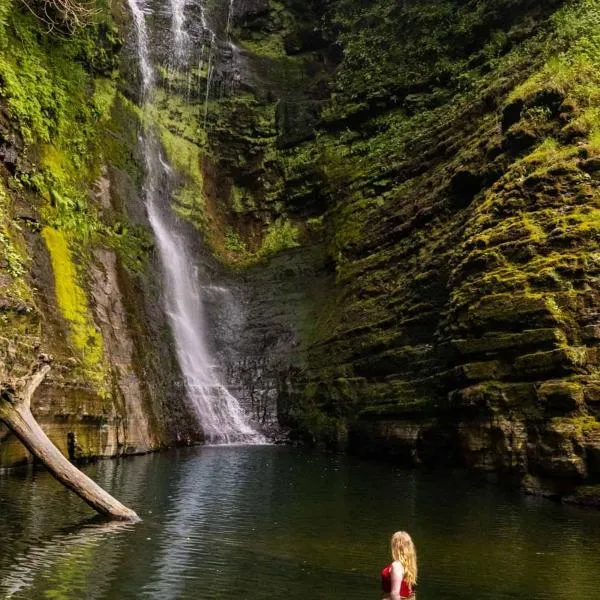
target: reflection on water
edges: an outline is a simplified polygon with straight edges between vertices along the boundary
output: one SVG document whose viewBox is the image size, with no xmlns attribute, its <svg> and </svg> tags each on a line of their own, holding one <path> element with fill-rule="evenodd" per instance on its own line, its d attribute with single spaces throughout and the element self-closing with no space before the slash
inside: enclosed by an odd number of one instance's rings
<svg viewBox="0 0 600 600">
<path fill-rule="evenodd" d="M 378 573 L 389 561 L 388 538 L 397 528 L 410 531 L 417 545 L 420 567 L 419 600 L 497 600 L 502 599 L 543 600 L 563 595 L 583 600 L 597 600 L 600 580 L 597 558 L 600 551 L 600 514 L 513 494 L 472 481 L 463 474 L 424 474 L 342 457 L 323 456 L 277 447 L 214 447 L 178 451 L 92 465 L 85 470 L 142 516 L 143 522 L 135 525 L 107 523 L 90 517 L 89 509 L 42 472 L 0 477 L 0 599 L 186 599 L 221 600 L 228 598 L 306 600 L 360 600 L 380 598 Z"/>
<path fill-rule="evenodd" d="M 43 572 L 47 582 L 45 595 L 52 597 L 63 597 L 73 589 L 84 589 L 94 577 L 95 596 L 104 589 L 103 582 L 112 571 L 111 565 L 118 561 L 118 552 L 108 554 L 104 551 L 109 543 L 107 536 L 130 530 L 135 525 L 119 522 L 106 522 L 94 517 L 76 527 L 66 529 L 35 545 L 15 557 L 2 582 L 3 598 L 12 598 L 34 586 L 36 578 Z M 95 579 L 97 565 L 101 565 L 100 577 Z"/>
</svg>

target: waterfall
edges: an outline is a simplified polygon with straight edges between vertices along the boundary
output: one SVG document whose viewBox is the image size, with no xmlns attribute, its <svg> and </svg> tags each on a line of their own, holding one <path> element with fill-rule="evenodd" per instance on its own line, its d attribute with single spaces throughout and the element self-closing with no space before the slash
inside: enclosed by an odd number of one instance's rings
<svg viewBox="0 0 600 600">
<path fill-rule="evenodd" d="M 172 25 L 172 35 L 175 64 L 178 66 L 185 62 L 189 40 L 189 36 L 185 28 L 185 18 L 186 0 L 170 0 L 171 5 Z"/>
<path fill-rule="evenodd" d="M 229 43 L 230 37 L 231 23 L 233 15 L 234 4 L 234 0 L 229 0 L 226 27 L 226 38 Z"/>
<path fill-rule="evenodd" d="M 154 80 L 154 76 L 152 67 L 150 63 L 148 47 L 148 38 L 145 20 L 145 14 L 146 6 L 144 0 L 128 0 L 134 21 L 136 32 L 138 51 L 138 58 L 141 76 L 142 76 L 142 92 L 143 102 L 145 102 L 148 95 L 153 86 Z"/>
<path fill-rule="evenodd" d="M 166 308 L 176 345 L 177 356 L 185 382 L 186 392 L 194 407 L 204 431 L 206 442 L 214 444 L 245 443 L 262 443 L 266 440 L 252 428 L 237 399 L 232 396 L 220 380 L 218 368 L 212 357 L 204 334 L 205 318 L 202 298 L 203 294 L 194 260 L 184 238 L 177 232 L 175 216 L 160 200 L 165 188 L 162 182 L 171 180 L 172 170 L 163 156 L 152 125 L 148 124 L 140 138 L 145 160 L 144 196 L 149 220 L 157 241 L 164 277 L 164 288 Z M 148 35 L 145 18 L 148 10 L 144 0 L 128 0 L 135 24 L 139 66 L 142 79 L 142 103 L 147 116 L 151 107 L 154 88 L 154 71 L 150 57 Z M 185 0 L 169 0 L 172 15 L 171 46 L 176 57 L 181 63 L 186 60 Z M 211 46 L 214 42 L 215 34 L 211 32 Z"/>
<path fill-rule="evenodd" d="M 214 70 L 214 66 L 212 63 L 213 55 L 213 51 L 215 43 L 215 34 L 211 32 L 208 61 L 207 68 L 207 76 L 205 96 L 204 119 L 203 125 L 205 130 L 207 126 L 208 109 L 212 79 L 213 74 Z"/>
</svg>

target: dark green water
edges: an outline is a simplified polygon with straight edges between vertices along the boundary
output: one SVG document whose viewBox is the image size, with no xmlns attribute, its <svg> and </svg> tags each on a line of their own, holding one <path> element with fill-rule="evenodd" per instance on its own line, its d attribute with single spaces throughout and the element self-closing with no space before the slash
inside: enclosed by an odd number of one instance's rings
<svg viewBox="0 0 600 600">
<path fill-rule="evenodd" d="M 104 486 L 139 512 L 144 521 L 137 525 L 109 525 L 90 520 L 91 512 L 44 473 L 0 476 L 0 598 L 28 599 L 175 599 L 180 600 L 271 599 L 302 600 L 313 599 L 374 600 L 379 598 L 378 572 L 388 560 L 388 537 L 399 528 L 412 532 L 419 552 L 420 580 L 418 600 L 475 600 L 572 598 L 579 600 L 600 599 L 600 513 L 551 503 L 506 492 L 494 486 L 477 483 L 463 474 L 425 474 L 348 458 L 305 453 L 290 448 L 264 447 L 201 448 L 98 463 L 85 469 Z"/>
</svg>

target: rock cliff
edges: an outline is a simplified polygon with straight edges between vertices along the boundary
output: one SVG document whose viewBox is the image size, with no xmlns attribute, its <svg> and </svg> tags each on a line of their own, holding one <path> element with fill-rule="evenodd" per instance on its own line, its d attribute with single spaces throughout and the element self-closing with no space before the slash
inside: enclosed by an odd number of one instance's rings
<svg viewBox="0 0 600 600">
<path fill-rule="evenodd" d="M 274 369 L 279 382 L 279 417 L 306 441 L 415 464 L 451 464 L 498 473 L 534 492 L 586 501 L 595 497 L 600 475 L 598 466 L 597 247 L 597 60 L 595 26 L 600 14 L 592 2 L 358 2 L 342 1 L 325 3 L 237 3 L 236 34 L 253 63 L 251 124 L 272 109 L 270 137 L 249 128 L 243 137 L 221 117 L 216 125 L 218 174 L 233 186 L 225 219 L 249 248 L 256 243 L 251 225 L 268 216 L 262 231 L 286 220 L 297 229 L 299 243 L 318 249 L 310 263 L 321 275 L 319 293 L 301 285 L 305 323 L 294 328 L 301 358 L 290 361 L 297 369 Z M 233 148 L 246 158 L 243 169 L 228 152 Z M 292 271 L 297 250 L 287 250 Z"/>
</svg>

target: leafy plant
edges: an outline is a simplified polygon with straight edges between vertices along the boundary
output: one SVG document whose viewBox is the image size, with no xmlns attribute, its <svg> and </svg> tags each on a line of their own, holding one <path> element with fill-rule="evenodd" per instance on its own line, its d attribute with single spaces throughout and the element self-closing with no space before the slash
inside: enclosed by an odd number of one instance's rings
<svg viewBox="0 0 600 600">
<path fill-rule="evenodd" d="M 299 246 L 298 238 L 299 234 L 298 228 L 290 221 L 280 218 L 271 224 L 260 248 L 258 254 L 262 257 L 272 256 L 283 250 L 293 248 Z"/>
</svg>

